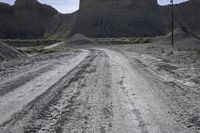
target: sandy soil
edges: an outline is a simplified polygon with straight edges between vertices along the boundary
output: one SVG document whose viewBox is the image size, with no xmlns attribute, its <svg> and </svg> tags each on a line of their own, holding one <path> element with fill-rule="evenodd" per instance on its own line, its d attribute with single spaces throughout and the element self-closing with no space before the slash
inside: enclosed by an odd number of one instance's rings
<svg viewBox="0 0 200 133">
<path fill-rule="evenodd" d="M 27 63 L 13 63 L 2 64 L 1 78 L 0 83 L 0 133 L 28 133 L 32 132 L 43 133 L 55 132 L 60 133 L 83 133 L 81 132 L 89 133 L 144 133 L 194 133 L 198 132 L 198 126 L 191 121 L 182 118 L 189 118 L 187 114 L 189 104 L 197 107 L 199 103 L 194 99 L 199 95 L 192 92 L 183 95 L 183 92 L 179 90 L 178 81 L 166 81 L 163 77 L 162 73 L 157 73 L 153 70 L 154 66 L 146 66 L 153 61 L 162 61 L 155 57 L 131 51 L 127 51 L 124 47 L 113 46 L 105 48 L 90 47 L 86 49 L 78 50 L 81 52 L 75 52 L 55 53 L 27 60 Z M 196 111 L 190 110 L 196 113 L 193 117 L 197 115 Z M 195 86 L 187 86 L 191 88 Z M 178 120 L 179 113 L 181 115 Z"/>
</svg>

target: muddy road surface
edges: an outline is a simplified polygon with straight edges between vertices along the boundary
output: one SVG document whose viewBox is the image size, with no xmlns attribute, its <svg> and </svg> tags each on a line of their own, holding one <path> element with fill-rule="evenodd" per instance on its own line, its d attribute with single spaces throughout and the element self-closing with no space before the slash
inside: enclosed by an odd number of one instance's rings
<svg viewBox="0 0 200 133">
<path fill-rule="evenodd" d="M 143 66 L 139 66 L 135 60 L 130 61 L 124 54 L 113 50 L 96 48 L 94 49 L 82 50 L 81 52 L 73 56 L 60 59 L 60 62 L 47 62 L 36 68 L 16 73 L 0 81 L 0 133 L 191 133 L 196 132 L 186 128 L 176 121 L 175 121 L 170 109 L 156 92 L 156 88 L 162 87 L 161 83 L 158 84 L 151 79 L 150 81 L 145 75 L 146 73 L 140 71 Z"/>
</svg>

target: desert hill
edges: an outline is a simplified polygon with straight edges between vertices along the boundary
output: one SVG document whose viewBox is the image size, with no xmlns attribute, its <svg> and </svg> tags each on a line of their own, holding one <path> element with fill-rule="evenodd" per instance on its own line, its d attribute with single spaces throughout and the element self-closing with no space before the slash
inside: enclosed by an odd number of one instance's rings
<svg viewBox="0 0 200 133">
<path fill-rule="evenodd" d="M 200 1 L 198 0 L 190 0 L 190 1 L 180 4 L 176 5 L 175 8 L 175 20 L 177 24 L 176 26 L 183 26 L 187 27 L 191 30 L 196 33 L 200 33 L 200 9 L 199 11 L 200 5 Z"/>
<path fill-rule="evenodd" d="M 156 0 L 150 0 L 146 1 L 142 0 L 138 1 L 139 0 L 100 0 L 102 1 L 96 0 L 82 0 L 80 4 L 80 10 L 77 17 L 74 27 L 72 31 L 72 35 L 77 33 L 81 33 L 86 35 L 90 37 L 105 37 L 110 36 L 108 37 L 129 36 L 154 36 L 166 33 L 169 26 L 165 21 L 164 15 L 162 14 L 160 6 L 158 6 Z"/>
<path fill-rule="evenodd" d="M 75 24 L 72 31 L 71 35 L 78 33 L 84 34 L 90 37 L 109 37 L 132 36 L 155 36 L 162 35 L 166 34 L 170 32 L 171 18 L 171 11 L 170 6 L 160 6 L 157 4 L 157 0 L 147 0 L 149 1 L 142 0 L 138 1 L 138 0 L 94 0 L 81 0 L 80 6 L 80 10 L 77 17 Z M 200 0 L 190 0 L 190 1 L 175 5 L 175 28 L 181 27 L 183 26 L 187 27 L 193 31 L 199 33 L 200 29 L 200 9 L 199 11 L 200 4 Z"/>
<path fill-rule="evenodd" d="M 193 33 L 192 31 L 185 27 L 181 27 L 174 30 L 174 45 L 179 48 L 198 49 L 200 48 L 200 38 L 194 34 Z M 172 33 L 171 32 L 166 35 L 161 37 L 157 37 L 159 38 L 155 40 L 155 43 L 162 45 L 163 45 L 167 46 L 171 44 L 171 37 Z"/>
<path fill-rule="evenodd" d="M 13 47 L 12 46 L 8 46 L 8 45 L 0 41 L 0 63 L 2 61 L 14 59 L 21 58 L 23 57 L 22 53 L 21 53 Z"/>
<path fill-rule="evenodd" d="M 89 37 L 120 37 L 141 36 L 139 37 L 154 36 L 165 35 L 170 32 L 171 18 L 171 13 L 170 6 L 160 6 L 157 4 L 157 0 L 139 0 L 141 1 L 135 0 L 80 0 L 80 10 L 71 14 L 62 14 L 60 13 L 50 6 L 40 3 L 36 0 L 17 0 L 13 6 L 7 5 L 9 4 L 0 3 L 0 38 L 13 38 L 26 39 L 49 38 L 67 38 L 69 34 L 72 36 L 79 33 L 83 34 Z M 175 29 L 183 26 L 186 27 L 195 33 L 200 34 L 200 9 L 199 11 L 200 4 L 200 0 L 190 0 L 190 1 L 175 5 Z"/>
<path fill-rule="evenodd" d="M 77 12 L 73 12 L 75 13 L 67 14 L 62 14 L 58 13 L 54 16 L 53 17 L 51 21 L 49 23 L 44 35 L 45 38 L 56 39 L 63 39 L 67 38 L 70 33 L 72 28 L 75 21 Z"/>
<path fill-rule="evenodd" d="M 50 6 L 43 4 L 40 3 L 36 0 L 16 0 L 15 4 L 12 6 L 2 3 L 0 3 L 0 16 L 2 21 L 0 23 L 0 38 L 10 38 L 31 39 L 29 38 L 34 39 L 46 37 L 56 33 L 58 31 L 53 30 L 53 33 L 49 32 L 52 31 L 49 27 L 51 27 L 51 29 L 58 29 L 66 23 L 71 14 L 62 15 L 56 10 Z"/>
</svg>

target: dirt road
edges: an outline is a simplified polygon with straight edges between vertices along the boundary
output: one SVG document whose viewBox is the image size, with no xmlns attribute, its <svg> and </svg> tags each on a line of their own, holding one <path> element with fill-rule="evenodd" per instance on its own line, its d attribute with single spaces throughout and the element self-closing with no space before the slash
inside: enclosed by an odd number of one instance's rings
<svg viewBox="0 0 200 133">
<path fill-rule="evenodd" d="M 131 61 L 124 55 L 115 51 L 107 49 L 90 49 L 88 50 L 84 50 L 72 58 L 64 58 L 58 63 L 47 63 L 27 73 L 24 72 L 0 81 L 0 91 L 5 93 L 0 94 L 0 133 L 30 133 L 34 132 L 41 133 L 122 133 L 192 133 L 195 131 L 189 130 L 175 121 L 170 109 L 165 103 L 160 96 L 158 96 L 155 90 L 163 86 L 146 78 L 145 73 L 141 73 L 137 62 Z M 38 75 L 32 74 L 30 73 L 41 73 Z"/>
</svg>

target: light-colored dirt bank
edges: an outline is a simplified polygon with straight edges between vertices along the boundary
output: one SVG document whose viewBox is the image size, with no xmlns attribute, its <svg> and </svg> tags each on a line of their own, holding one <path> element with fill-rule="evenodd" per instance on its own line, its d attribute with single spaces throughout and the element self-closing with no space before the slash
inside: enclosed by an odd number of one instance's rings
<svg viewBox="0 0 200 133">
<path fill-rule="evenodd" d="M 134 65 L 134 59 L 131 63 L 128 58 L 121 53 L 107 49 L 90 49 L 80 53 L 76 56 L 63 62 L 59 64 L 55 64 L 53 68 L 39 76 L 34 77 L 24 84 L 15 86 L 15 85 L 10 86 L 12 91 L 8 91 L 4 95 L 0 95 L 0 133 L 28 133 L 32 132 L 43 133 L 127 133 L 194 133 L 198 131 L 190 130 L 175 121 L 170 109 L 156 92 L 157 89 L 162 86 L 147 79 L 145 73 L 140 73 L 140 69 L 138 65 Z M 8 82 L 3 81 L 0 85 L 5 87 Z M 19 78 L 10 78 L 15 81 Z"/>
</svg>

